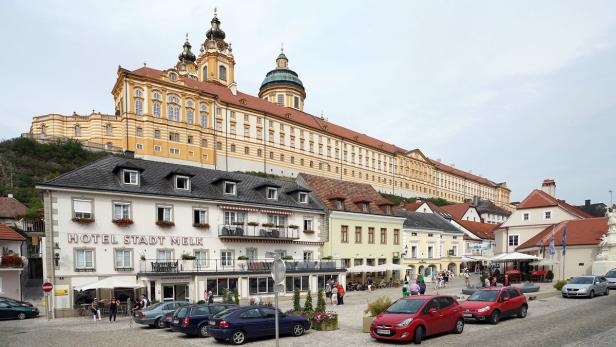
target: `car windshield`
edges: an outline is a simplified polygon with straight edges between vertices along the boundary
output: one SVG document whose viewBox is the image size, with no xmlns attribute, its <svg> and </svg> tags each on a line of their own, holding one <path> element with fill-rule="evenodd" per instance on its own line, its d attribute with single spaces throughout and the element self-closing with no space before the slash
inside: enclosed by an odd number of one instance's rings
<svg viewBox="0 0 616 347">
<path fill-rule="evenodd" d="M 497 298 L 500 291 L 498 290 L 479 290 L 475 292 L 465 301 L 475 301 L 492 302 L 496 301 Z"/>
<path fill-rule="evenodd" d="M 616 270 L 613 270 L 609 271 L 605 277 L 612 278 L 616 278 Z"/>
<path fill-rule="evenodd" d="M 236 310 L 236 308 L 226 308 L 226 309 L 214 315 L 213 318 L 220 318 Z"/>
<path fill-rule="evenodd" d="M 568 283 L 571 284 L 592 284 L 593 282 L 593 277 L 575 277 Z"/>
<path fill-rule="evenodd" d="M 425 300 L 419 299 L 400 299 L 395 302 L 388 308 L 383 312 L 389 313 L 412 314 L 417 313 L 421 307 L 425 302 Z"/>
<path fill-rule="evenodd" d="M 142 310 L 148 311 L 146 310 L 153 310 L 159 307 L 165 303 L 157 303 L 155 304 L 154 304 L 150 306 L 149 306 Z"/>
<path fill-rule="evenodd" d="M 181 318 L 180 319 L 185 317 L 188 309 L 187 307 L 183 307 L 181 308 L 180 308 L 176 315 L 177 318 Z"/>
</svg>

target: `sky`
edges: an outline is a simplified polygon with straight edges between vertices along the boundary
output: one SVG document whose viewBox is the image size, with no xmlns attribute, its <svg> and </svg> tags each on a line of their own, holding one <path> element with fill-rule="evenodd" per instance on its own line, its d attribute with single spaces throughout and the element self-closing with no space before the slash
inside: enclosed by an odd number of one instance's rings
<svg viewBox="0 0 616 347">
<path fill-rule="evenodd" d="M 499 182 L 506 182 L 512 190 L 512 201 L 520 201 L 546 178 L 556 179 L 557 197 L 578 205 L 587 200 L 610 203 L 609 190 L 616 190 L 616 1 L 603 1 L 211 1 L 30 1 L 0 0 L 0 66 L 4 66 L 0 86 L 0 139 L 14 138 L 28 131 L 32 117 L 50 113 L 65 114 L 114 113 L 111 92 L 119 65 L 132 70 L 144 65 L 164 70 L 175 65 L 187 32 L 196 54 L 205 37 L 215 6 L 236 58 L 235 77 L 240 91 L 255 95 L 266 73 L 274 67 L 282 42 L 291 68 L 299 74 L 308 92 L 304 111 L 323 116 L 338 124 L 408 149 L 419 148 L 429 157 Z"/>
</svg>

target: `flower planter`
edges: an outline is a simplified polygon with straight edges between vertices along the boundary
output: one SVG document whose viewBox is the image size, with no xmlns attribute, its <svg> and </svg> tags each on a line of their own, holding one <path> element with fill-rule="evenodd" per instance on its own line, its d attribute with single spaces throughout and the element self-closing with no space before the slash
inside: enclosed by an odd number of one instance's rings
<svg viewBox="0 0 616 347">
<path fill-rule="evenodd" d="M 365 316 L 363 317 L 362 328 L 362 332 L 365 333 L 369 333 L 370 331 L 370 327 L 374 319 L 374 317 L 369 316 Z"/>
<path fill-rule="evenodd" d="M 311 230 L 307 229 L 302 231 L 305 233 L 308 234 L 314 234 L 314 230 Z"/>
<path fill-rule="evenodd" d="M 94 219 L 92 218 L 73 218 L 72 221 L 76 223 L 85 225 L 89 224 L 94 223 Z"/>
<path fill-rule="evenodd" d="M 169 228 L 174 226 L 175 225 L 174 222 L 166 221 L 157 221 L 156 224 L 157 225 L 164 228 Z"/>
<path fill-rule="evenodd" d="M 111 221 L 113 222 L 113 223 L 121 227 L 126 227 L 133 224 L 134 222 L 130 219 L 116 219 Z"/>
<path fill-rule="evenodd" d="M 334 319 L 330 320 L 327 320 L 320 322 L 313 321 L 311 327 L 312 329 L 320 331 L 330 331 L 337 330 L 338 328 L 338 321 L 337 319 L 333 320 Z"/>
<path fill-rule="evenodd" d="M 209 229 L 210 227 L 211 226 L 207 223 L 197 223 L 193 224 L 193 227 L 203 229 Z"/>
</svg>

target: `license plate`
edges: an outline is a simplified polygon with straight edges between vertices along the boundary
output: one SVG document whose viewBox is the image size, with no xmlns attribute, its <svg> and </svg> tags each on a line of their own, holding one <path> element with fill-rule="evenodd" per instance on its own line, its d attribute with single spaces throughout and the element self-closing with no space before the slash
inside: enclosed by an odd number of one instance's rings
<svg viewBox="0 0 616 347">
<path fill-rule="evenodd" d="M 214 326 L 215 326 L 215 322 L 213 321 L 209 321 L 209 325 Z"/>
<path fill-rule="evenodd" d="M 377 329 L 376 332 L 377 334 L 388 335 L 390 334 L 390 331 L 389 330 Z"/>
<path fill-rule="evenodd" d="M 464 313 L 463 316 L 466 317 L 472 317 L 472 314 L 468 313 Z"/>
<path fill-rule="evenodd" d="M 173 320 L 174 325 L 175 324 L 178 324 L 179 322 L 179 320 L 175 319 L 177 320 Z"/>
</svg>

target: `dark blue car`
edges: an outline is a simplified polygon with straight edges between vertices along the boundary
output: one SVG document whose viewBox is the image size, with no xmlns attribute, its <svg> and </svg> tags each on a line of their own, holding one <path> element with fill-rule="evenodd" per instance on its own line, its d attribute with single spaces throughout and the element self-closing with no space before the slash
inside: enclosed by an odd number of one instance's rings
<svg viewBox="0 0 616 347">
<path fill-rule="evenodd" d="M 207 329 L 208 323 L 211 316 L 227 309 L 237 308 L 238 306 L 230 304 L 211 304 L 209 305 L 203 304 L 193 305 L 180 308 L 174 315 L 171 322 L 170 327 L 173 331 L 180 332 L 193 336 L 206 337 L 208 336 Z"/>
<path fill-rule="evenodd" d="M 215 315 L 210 319 L 208 327 L 208 334 L 213 337 L 218 341 L 229 341 L 235 345 L 240 345 L 246 342 L 247 339 L 259 337 L 275 336 L 275 309 L 265 306 L 248 306 L 230 311 L 224 311 Z M 289 334 L 295 336 L 300 336 L 310 327 L 310 323 L 306 318 L 294 315 L 284 314 L 279 311 L 279 323 L 280 335 Z"/>
</svg>

